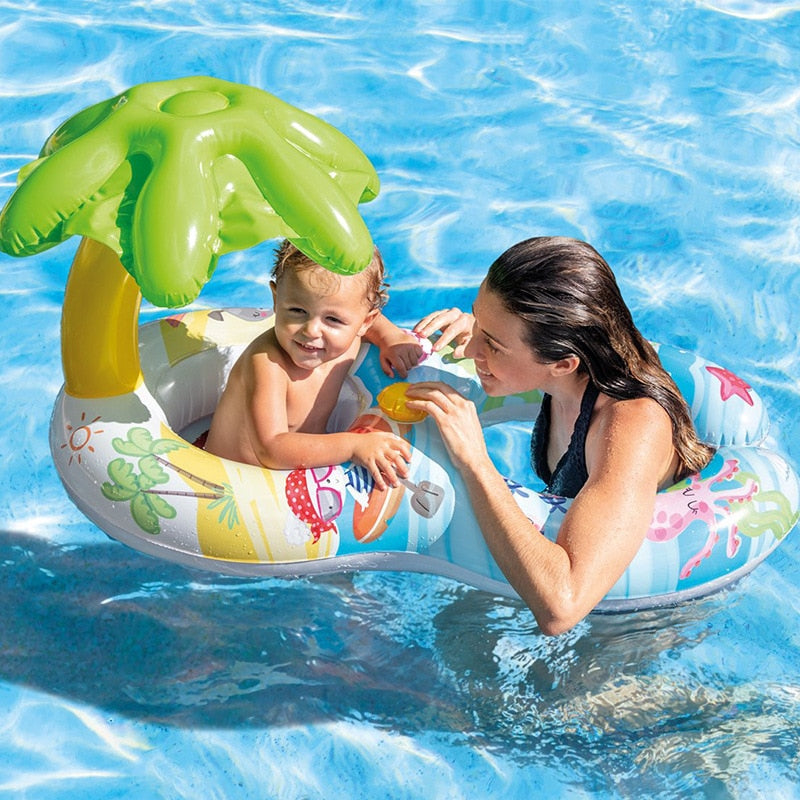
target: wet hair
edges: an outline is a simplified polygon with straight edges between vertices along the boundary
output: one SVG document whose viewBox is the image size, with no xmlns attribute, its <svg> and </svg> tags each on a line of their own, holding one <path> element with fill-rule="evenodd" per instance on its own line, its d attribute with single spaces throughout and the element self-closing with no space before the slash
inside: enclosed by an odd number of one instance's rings
<svg viewBox="0 0 800 800">
<path fill-rule="evenodd" d="M 276 284 L 280 281 L 286 269 L 298 271 L 313 269 L 323 270 L 321 284 L 323 288 L 333 291 L 338 287 L 338 281 L 343 277 L 323 267 L 306 255 L 286 238 L 281 244 L 275 255 L 274 263 L 271 275 Z M 388 284 L 385 280 L 385 270 L 382 257 L 377 247 L 375 247 L 371 261 L 362 271 L 355 276 L 363 280 L 365 289 L 365 299 L 371 310 L 383 308 L 388 300 Z"/>
<path fill-rule="evenodd" d="M 507 310 L 526 322 L 526 341 L 539 361 L 551 363 L 574 355 L 580 359 L 579 371 L 586 373 L 600 391 L 616 399 L 652 398 L 665 410 L 671 420 L 673 444 L 679 459 L 676 481 L 706 466 L 713 454 L 714 449 L 699 440 L 686 402 L 672 379 L 663 367 L 654 349 L 636 327 L 610 267 L 594 248 L 582 241 L 563 237 L 537 237 L 520 242 L 506 251 L 491 265 L 484 285 L 497 295 Z"/>
</svg>

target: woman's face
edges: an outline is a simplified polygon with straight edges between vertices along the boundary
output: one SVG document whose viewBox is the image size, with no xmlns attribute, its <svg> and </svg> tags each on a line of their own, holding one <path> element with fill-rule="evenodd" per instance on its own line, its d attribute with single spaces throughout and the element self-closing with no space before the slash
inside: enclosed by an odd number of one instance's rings
<svg viewBox="0 0 800 800">
<path fill-rule="evenodd" d="M 483 389 L 489 396 L 504 396 L 539 389 L 547 392 L 553 378 L 551 364 L 540 362 L 524 339 L 525 324 L 521 319 L 507 310 L 498 296 L 482 283 L 473 306 L 475 321 L 472 338 L 466 348 L 465 355 L 474 360 Z"/>
</svg>

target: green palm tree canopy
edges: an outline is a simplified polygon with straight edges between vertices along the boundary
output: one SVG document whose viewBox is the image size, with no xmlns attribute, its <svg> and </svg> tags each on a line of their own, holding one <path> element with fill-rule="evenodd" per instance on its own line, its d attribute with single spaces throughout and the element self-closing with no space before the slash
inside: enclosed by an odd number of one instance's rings
<svg viewBox="0 0 800 800">
<path fill-rule="evenodd" d="M 356 274 L 370 262 L 373 250 L 372 239 L 358 211 L 358 204 L 373 199 L 379 191 L 378 174 L 363 152 L 348 138 L 332 126 L 262 90 L 209 77 L 192 77 L 138 85 L 111 99 L 86 108 L 63 123 L 46 141 L 39 158 L 21 169 L 16 190 L 0 214 L 0 248 L 11 255 L 24 256 L 45 250 L 78 233 L 113 248 L 150 303 L 173 308 L 193 301 L 215 269 L 219 255 L 283 236 L 320 264 L 340 274 Z"/>
</svg>

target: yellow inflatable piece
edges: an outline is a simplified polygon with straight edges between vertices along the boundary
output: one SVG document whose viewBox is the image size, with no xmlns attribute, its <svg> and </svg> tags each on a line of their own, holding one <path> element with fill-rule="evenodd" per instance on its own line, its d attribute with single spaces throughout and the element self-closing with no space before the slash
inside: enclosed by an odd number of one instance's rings
<svg viewBox="0 0 800 800">
<path fill-rule="evenodd" d="M 90 239 L 83 239 L 76 253 L 68 280 L 62 313 L 61 346 L 66 388 L 75 397 L 88 398 L 121 395 L 135 390 L 142 380 L 138 350 L 138 318 L 141 295 L 135 280 L 124 270 L 116 254 L 104 245 Z"/>
<path fill-rule="evenodd" d="M 406 392 L 410 384 L 406 382 L 397 382 L 388 386 L 378 394 L 377 401 L 380 408 L 392 419 L 399 422 L 415 423 L 422 420 L 428 415 L 423 411 L 409 409 L 406 403 Z"/>
</svg>

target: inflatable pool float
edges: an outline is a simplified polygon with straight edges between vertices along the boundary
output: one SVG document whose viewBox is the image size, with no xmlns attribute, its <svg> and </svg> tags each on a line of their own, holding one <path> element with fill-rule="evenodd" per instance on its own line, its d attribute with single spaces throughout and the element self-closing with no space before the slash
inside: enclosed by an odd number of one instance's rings
<svg viewBox="0 0 800 800">
<path fill-rule="evenodd" d="M 228 372 L 243 348 L 273 322 L 270 310 L 222 309 L 179 314 L 142 326 L 139 335 L 143 380 L 134 391 L 111 398 L 76 398 L 63 390 L 56 403 L 51 430 L 51 448 L 61 478 L 74 503 L 107 534 L 139 550 L 190 566 L 238 575 L 297 575 L 360 569 L 424 571 L 444 575 L 505 596 L 514 594 L 487 549 L 457 471 L 452 465 L 432 420 L 396 421 L 398 397 L 388 401 L 391 417 L 375 400 L 393 388 L 380 368 L 376 349 L 365 344 L 343 390 L 331 423 L 331 429 L 390 429 L 413 445 L 409 477 L 396 489 L 377 491 L 366 469 L 350 464 L 289 471 L 263 469 L 224 460 L 189 443 L 216 406 Z M 688 353 L 661 345 L 660 356 L 688 399 L 702 437 L 720 446 L 708 468 L 658 494 L 653 521 L 638 555 L 598 608 L 616 610 L 663 605 L 709 593 L 745 575 L 773 550 L 797 520 L 800 491 L 795 474 L 778 454 L 755 446 L 767 435 L 767 415 L 759 396 L 733 373 Z M 539 410 L 539 394 L 490 399 L 482 390 L 471 360 L 456 361 L 447 352 L 431 355 L 410 373 L 408 380 L 445 380 L 475 402 L 484 426 L 515 420 L 532 422 Z M 527 516 L 548 536 L 555 537 L 570 500 L 541 494 L 510 474 L 506 480 Z M 510 426 L 503 444 L 524 463 L 531 426 Z"/>
<path fill-rule="evenodd" d="M 160 306 L 175 307 L 191 303 L 215 269 L 219 255 L 274 237 L 287 237 L 305 253 L 337 272 L 354 273 L 368 263 L 373 245 L 357 207 L 376 196 L 379 183 L 372 165 L 352 142 L 329 125 L 259 90 L 210 78 L 187 78 L 136 87 L 67 119 L 46 142 L 39 159 L 21 170 L 19 186 L 0 214 L 0 248 L 13 255 L 32 255 L 77 233 L 83 236 L 67 282 L 62 314 L 62 356 L 65 384 L 56 401 L 50 432 L 51 451 L 59 474 L 73 502 L 108 535 L 141 551 L 189 566 L 240 575 L 297 575 L 356 569 L 418 570 L 449 576 L 500 594 L 514 594 L 486 548 L 462 484 L 431 420 L 403 416 L 402 391 L 388 387 L 374 351 L 364 346 L 330 423 L 335 429 L 384 429 L 406 437 L 413 447 L 410 474 L 401 487 L 379 492 L 363 469 L 349 464 L 294 471 L 267 470 L 223 460 L 192 445 L 194 425 L 213 411 L 231 365 L 246 344 L 271 323 L 269 311 L 225 309 L 181 313 L 138 327 L 141 296 Z M 660 355 L 690 404 L 701 437 L 720 447 L 707 469 L 658 494 L 652 525 L 636 558 L 598 608 L 620 610 L 668 604 L 714 591 L 748 573 L 783 539 L 798 519 L 799 488 L 796 474 L 775 451 L 759 447 L 767 433 L 767 418 L 762 402 L 746 383 L 724 368 L 666 346 Z M 514 420 L 532 422 L 538 411 L 538 396 L 486 397 L 471 363 L 438 353 L 413 370 L 409 380 L 445 379 L 475 402 L 484 426 Z M 545 535 L 554 537 L 570 501 L 538 493 L 523 475 L 506 478 L 515 500 Z M 519 465 L 527 462 L 529 427 L 522 426 L 496 449 Z"/>
</svg>

